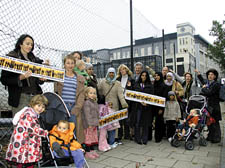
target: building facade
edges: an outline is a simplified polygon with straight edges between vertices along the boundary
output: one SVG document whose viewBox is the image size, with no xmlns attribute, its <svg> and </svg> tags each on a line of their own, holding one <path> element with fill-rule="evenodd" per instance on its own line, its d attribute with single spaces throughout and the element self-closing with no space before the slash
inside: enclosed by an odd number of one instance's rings
<svg viewBox="0 0 225 168">
<path fill-rule="evenodd" d="M 180 75 L 182 76 L 185 72 L 189 72 L 193 73 L 194 69 L 198 69 L 201 73 L 205 73 L 209 68 L 215 68 L 221 73 L 219 66 L 212 60 L 207 57 L 207 50 L 209 43 L 203 37 L 199 35 L 195 35 L 195 28 L 189 23 L 183 23 L 177 25 L 177 32 L 164 35 L 164 45 L 165 65 L 172 69 Z M 133 49 L 134 58 L 138 57 L 142 57 L 154 55 L 163 56 L 163 46 L 162 48 L 163 38 L 161 37 L 151 37 L 135 40 Z M 104 49 L 98 50 L 86 55 L 91 57 L 93 64 L 116 61 L 114 60 L 129 59 L 130 57 L 130 46 L 125 46 L 117 48 L 109 49 Z M 151 62 L 149 66 L 154 67 L 155 62 Z"/>
</svg>

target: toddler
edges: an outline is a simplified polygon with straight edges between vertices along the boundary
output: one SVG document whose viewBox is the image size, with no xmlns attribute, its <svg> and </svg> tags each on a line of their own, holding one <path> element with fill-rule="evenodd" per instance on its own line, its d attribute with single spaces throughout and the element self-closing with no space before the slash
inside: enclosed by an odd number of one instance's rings
<svg viewBox="0 0 225 168">
<path fill-rule="evenodd" d="M 99 156 L 94 149 L 94 146 L 98 144 L 98 136 L 97 129 L 99 121 L 98 107 L 97 100 L 96 89 L 92 87 L 87 87 L 85 91 L 86 100 L 85 100 L 82 111 L 82 117 L 83 125 L 84 129 L 85 139 L 84 143 L 86 147 L 86 153 L 85 157 L 87 158 L 94 159 L 99 157 Z"/>
<path fill-rule="evenodd" d="M 168 94 L 169 99 L 170 100 L 166 101 L 166 105 L 164 113 L 164 117 L 166 121 L 166 128 L 168 141 L 171 141 L 173 136 L 174 135 L 176 130 L 176 126 L 181 116 L 179 103 L 176 101 L 175 96 L 176 96 L 174 91 L 169 91 Z"/>
<path fill-rule="evenodd" d="M 83 168 L 83 167 L 85 163 L 83 151 L 84 153 L 84 151 L 81 146 L 81 144 L 76 141 L 74 137 L 74 133 L 73 131 L 75 128 L 75 126 L 73 122 L 69 122 L 64 120 L 60 120 L 57 125 L 55 125 L 49 133 L 50 145 L 53 150 L 54 155 L 59 158 L 61 157 L 68 156 L 66 157 L 70 156 L 70 151 L 73 158 L 75 164 L 77 168 Z"/>
<path fill-rule="evenodd" d="M 41 142 L 41 137 L 46 137 L 48 133 L 48 131 L 41 128 L 38 120 L 39 114 L 40 114 L 45 111 L 45 107 L 48 103 L 48 101 L 46 97 L 42 95 L 37 95 L 32 98 L 30 102 L 29 107 L 25 108 L 21 111 L 18 114 L 13 120 L 15 127 L 11 137 L 7 152 L 6 153 L 6 160 L 11 161 L 17 164 L 17 168 L 27 167 L 29 168 L 33 168 L 35 163 L 42 159 Z"/>
</svg>

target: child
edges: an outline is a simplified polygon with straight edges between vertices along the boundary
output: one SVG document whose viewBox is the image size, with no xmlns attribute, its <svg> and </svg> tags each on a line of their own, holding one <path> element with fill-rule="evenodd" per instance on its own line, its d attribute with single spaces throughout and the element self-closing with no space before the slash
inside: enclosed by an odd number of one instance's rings
<svg viewBox="0 0 225 168">
<path fill-rule="evenodd" d="M 198 123 L 199 117 L 197 111 L 197 109 L 192 109 L 186 120 L 184 118 L 184 122 L 183 124 L 179 124 L 178 127 L 178 131 L 179 133 L 181 129 L 182 131 L 182 133 L 180 139 L 182 139 L 182 138 L 185 134 L 186 132 L 190 127 L 195 128 Z"/>
<path fill-rule="evenodd" d="M 112 133 L 113 134 L 109 135 L 108 136 L 111 136 L 111 139 L 115 139 L 115 129 L 120 128 L 120 125 L 118 121 L 116 122 L 115 122 L 111 124 L 105 126 L 101 128 L 100 127 L 99 140 L 99 150 L 105 152 L 111 149 L 117 147 L 117 143 L 114 147 L 113 146 L 108 144 L 107 139 L 107 135 L 107 131 Z M 111 102 L 107 102 L 106 105 L 99 105 L 99 113 L 100 117 L 103 117 L 110 114 L 111 113 L 115 112 L 112 108 L 113 103 Z"/>
<path fill-rule="evenodd" d="M 166 121 L 166 125 L 167 137 L 169 142 L 171 141 L 174 134 L 176 130 L 176 125 L 179 120 L 180 116 L 181 118 L 180 108 L 178 103 L 175 98 L 175 92 L 171 91 L 169 91 L 168 94 L 169 99 L 166 103 L 166 109 L 165 107 L 164 117 Z"/>
<path fill-rule="evenodd" d="M 87 87 L 85 91 L 86 100 L 85 100 L 82 111 L 83 111 L 82 114 L 83 123 L 85 138 L 84 144 L 86 145 L 86 153 L 85 157 L 92 159 L 98 158 L 99 156 L 94 150 L 94 146 L 98 144 L 98 140 L 97 127 L 99 122 L 98 105 L 96 101 L 97 98 L 96 93 L 96 89 L 92 87 Z"/>
<path fill-rule="evenodd" d="M 73 131 L 75 128 L 75 127 L 74 123 L 63 120 L 60 120 L 57 125 L 55 125 L 49 133 L 50 133 L 49 137 L 50 139 L 50 145 L 54 152 L 53 152 L 55 156 L 60 158 L 61 157 L 68 156 L 66 157 L 70 156 L 70 151 L 73 158 L 75 164 L 77 168 L 82 168 L 84 165 L 85 163 L 83 151 L 84 153 L 84 151 L 79 143 L 74 139 L 74 135 Z M 63 143 L 64 141 L 64 145 Z"/>
<path fill-rule="evenodd" d="M 27 167 L 29 168 L 33 168 L 35 163 L 42 159 L 41 142 L 41 137 L 46 137 L 49 131 L 41 129 L 38 120 L 38 115 L 45 111 L 45 107 L 48 103 L 48 101 L 46 97 L 42 95 L 35 95 L 31 100 L 28 108 L 24 108 L 24 111 L 20 113 L 19 117 L 18 118 L 14 120 L 14 124 L 16 125 L 10 140 L 6 154 L 6 160 L 11 161 L 15 163 L 17 163 L 17 168 Z"/>
<path fill-rule="evenodd" d="M 85 84 L 86 87 L 88 83 L 87 81 L 89 78 L 89 76 L 87 72 L 85 71 L 86 67 L 85 62 L 82 60 L 77 60 L 76 63 L 76 68 L 75 66 L 74 71 L 80 75 L 81 75 L 86 79 Z"/>
</svg>

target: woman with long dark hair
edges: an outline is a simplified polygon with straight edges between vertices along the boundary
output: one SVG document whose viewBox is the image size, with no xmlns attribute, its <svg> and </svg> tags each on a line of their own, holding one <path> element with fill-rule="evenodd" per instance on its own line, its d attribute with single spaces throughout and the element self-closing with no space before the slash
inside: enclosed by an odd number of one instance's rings
<svg viewBox="0 0 225 168">
<path fill-rule="evenodd" d="M 42 94 L 42 92 L 41 88 L 38 84 L 43 84 L 44 79 L 40 79 L 35 77 L 31 77 L 32 73 L 31 71 L 28 71 L 24 74 L 20 74 L 3 70 L 2 69 L 1 78 L 1 83 L 6 86 L 8 87 L 8 104 L 13 107 L 12 108 L 13 116 L 25 106 L 27 106 L 32 96 L 38 94 Z M 14 50 L 8 53 L 7 56 L 31 62 L 40 63 L 44 62 L 33 54 L 34 46 L 34 42 L 33 38 L 29 35 L 28 34 L 24 34 L 19 37 L 19 38 L 16 43 Z"/>
<path fill-rule="evenodd" d="M 149 105 L 143 102 L 139 103 L 140 102 L 135 102 L 134 106 L 132 106 L 133 111 L 132 111 L 134 118 L 135 136 L 135 140 L 139 145 L 144 144 L 146 145 L 148 141 L 148 136 L 149 132 L 151 135 L 151 131 L 148 129 L 151 129 L 152 123 L 152 112 L 151 114 L 152 107 Z M 154 93 L 154 89 L 152 84 L 150 80 L 149 73 L 146 71 L 142 71 L 139 76 L 138 80 L 134 85 L 133 90 L 139 92 L 147 93 L 148 94 L 152 94 Z"/>
</svg>

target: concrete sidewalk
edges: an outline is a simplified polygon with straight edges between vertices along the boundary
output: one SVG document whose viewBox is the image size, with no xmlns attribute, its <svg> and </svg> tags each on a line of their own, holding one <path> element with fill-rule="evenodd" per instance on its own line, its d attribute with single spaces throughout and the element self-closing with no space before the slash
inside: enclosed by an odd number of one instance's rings
<svg viewBox="0 0 225 168">
<path fill-rule="evenodd" d="M 184 143 L 178 148 L 172 147 L 168 141 L 164 140 L 160 143 L 155 143 L 154 141 L 150 141 L 147 145 L 139 145 L 132 141 L 124 140 L 123 145 L 119 145 L 117 148 L 110 151 L 104 153 L 100 152 L 100 158 L 93 160 L 88 160 L 90 168 L 136 168 L 136 164 L 140 162 L 140 168 L 220 168 L 221 150 L 225 150 L 224 145 L 222 145 L 222 140 L 220 144 L 216 144 L 208 143 L 207 147 L 199 146 L 198 142 L 199 141 L 195 140 L 195 148 L 193 151 L 185 150 Z M 221 123 L 221 127 L 222 133 L 224 136 L 223 130 L 225 123 L 224 119 L 224 115 L 225 109 L 223 103 L 222 110 L 223 116 L 223 120 Z"/>
</svg>

